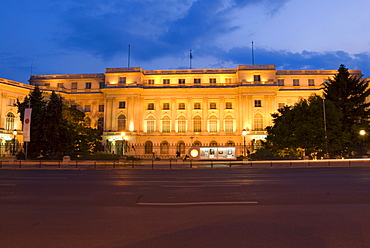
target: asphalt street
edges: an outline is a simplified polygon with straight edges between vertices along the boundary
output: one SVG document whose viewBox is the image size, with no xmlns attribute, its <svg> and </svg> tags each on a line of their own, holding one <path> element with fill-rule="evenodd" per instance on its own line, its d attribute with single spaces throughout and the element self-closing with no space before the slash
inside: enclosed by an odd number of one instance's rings
<svg viewBox="0 0 370 248">
<path fill-rule="evenodd" d="M 117 170 L 95 171 L 23 170 L 0 170 L 0 247 L 202 247 L 370 247 L 370 168 L 315 168 L 273 169 L 230 169 L 225 168 L 209 170 Z"/>
</svg>

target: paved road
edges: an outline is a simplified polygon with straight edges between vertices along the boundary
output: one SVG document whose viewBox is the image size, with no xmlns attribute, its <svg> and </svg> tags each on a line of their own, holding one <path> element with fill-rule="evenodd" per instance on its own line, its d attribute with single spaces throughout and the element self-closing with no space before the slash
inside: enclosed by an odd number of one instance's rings
<svg viewBox="0 0 370 248">
<path fill-rule="evenodd" d="M 295 169 L 252 169 L 176 170 L 57 171 L 41 170 L 0 170 L 0 247 L 198 247 L 370 247 L 370 168 L 297 168 Z"/>
</svg>

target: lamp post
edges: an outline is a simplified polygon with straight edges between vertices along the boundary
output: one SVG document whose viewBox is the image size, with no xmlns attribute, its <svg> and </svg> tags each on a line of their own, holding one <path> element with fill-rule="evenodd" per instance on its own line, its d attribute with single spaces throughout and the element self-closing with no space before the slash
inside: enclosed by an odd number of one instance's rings
<svg viewBox="0 0 370 248">
<path fill-rule="evenodd" d="M 245 157 L 246 145 L 245 137 L 247 134 L 247 130 L 245 129 L 242 130 L 243 142 L 243 157 Z"/>
<path fill-rule="evenodd" d="M 121 132 L 122 142 L 122 157 L 124 154 L 124 148 L 125 136 L 125 132 Z"/>
<path fill-rule="evenodd" d="M 15 153 L 16 145 L 16 139 L 17 131 L 18 130 L 14 129 L 13 134 L 13 150 L 12 154 L 14 157 Z"/>
<path fill-rule="evenodd" d="M 362 136 L 362 148 L 364 155 L 366 155 L 366 151 L 364 143 L 364 138 L 366 134 L 366 131 L 364 130 L 360 130 L 359 134 Z"/>
</svg>

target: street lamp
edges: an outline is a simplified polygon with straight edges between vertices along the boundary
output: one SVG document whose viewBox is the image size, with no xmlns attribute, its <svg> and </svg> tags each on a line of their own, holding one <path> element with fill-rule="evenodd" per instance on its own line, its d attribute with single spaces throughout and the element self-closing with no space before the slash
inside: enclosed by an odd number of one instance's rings
<svg viewBox="0 0 370 248">
<path fill-rule="evenodd" d="M 366 133 L 366 131 L 364 130 L 360 130 L 359 134 L 362 136 L 362 145 L 363 153 L 366 154 L 366 148 L 365 150 L 364 140 Z"/>
<path fill-rule="evenodd" d="M 245 157 L 246 145 L 245 137 L 247 134 L 247 130 L 245 129 L 242 130 L 243 142 L 243 157 Z"/>
<path fill-rule="evenodd" d="M 124 148 L 125 136 L 125 132 L 121 132 L 122 142 L 122 157 L 124 154 Z"/>
<path fill-rule="evenodd" d="M 15 155 L 16 145 L 16 139 L 17 131 L 18 130 L 14 129 L 13 134 L 13 150 L 12 155 L 14 156 Z"/>
</svg>

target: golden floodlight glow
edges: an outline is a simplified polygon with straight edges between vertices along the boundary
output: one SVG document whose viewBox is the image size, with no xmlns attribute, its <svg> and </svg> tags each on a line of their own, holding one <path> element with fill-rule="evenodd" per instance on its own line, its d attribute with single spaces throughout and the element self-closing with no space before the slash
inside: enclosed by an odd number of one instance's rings
<svg viewBox="0 0 370 248">
<path fill-rule="evenodd" d="M 360 135 L 364 136 L 366 133 L 366 131 L 364 130 L 360 130 L 359 134 L 360 132 Z"/>
<path fill-rule="evenodd" d="M 199 153 L 197 149 L 192 149 L 190 152 L 191 157 L 195 158 L 196 157 L 200 154 Z"/>
</svg>

